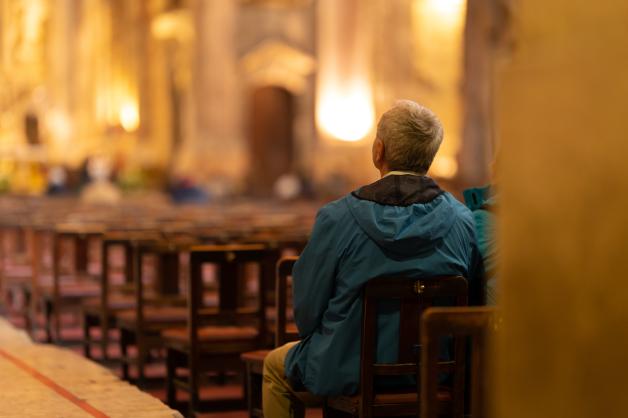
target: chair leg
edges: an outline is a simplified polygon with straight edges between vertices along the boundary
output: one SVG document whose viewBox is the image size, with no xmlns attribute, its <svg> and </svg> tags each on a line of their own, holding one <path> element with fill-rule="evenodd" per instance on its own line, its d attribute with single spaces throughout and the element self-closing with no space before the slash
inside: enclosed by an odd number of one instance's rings
<svg viewBox="0 0 628 418">
<path fill-rule="evenodd" d="M 120 338 L 119 342 L 121 355 L 121 360 L 122 378 L 127 381 L 129 381 L 129 363 L 128 352 L 129 338 L 128 331 L 124 329 L 120 329 Z"/>
<path fill-rule="evenodd" d="M 109 358 L 108 354 L 109 342 L 109 315 L 101 315 L 100 319 L 97 321 L 100 325 L 101 333 L 100 339 L 100 343 L 102 354 L 102 360 L 106 362 Z"/>
<path fill-rule="evenodd" d="M 263 416 L 261 411 L 263 406 L 261 401 L 262 381 L 262 376 L 258 374 L 253 373 L 251 369 L 251 364 L 247 363 L 246 365 L 245 384 L 245 398 L 247 401 L 247 405 L 250 418 L 258 418 Z"/>
<path fill-rule="evenodd" d="M 189 357 L 188 361 L 189 385 L 190 392 L 189 397 L 189 417 L 196 417 L 196 412 L 200 410 L 199 381 L 200 375 L 196 367 L 194 367 L 193 360 L 193 353 L 188 353 Z"/>
<path fill-rule="evenodd" d="M 245 365 L 245 371 L 243 384 L 243 388 L 244 398 L 246 399 L 248 412 L 249 412 L 249 417 L 253 416 L 252 412 L 253 408 L 252 389 L 252 376 L 249 363 L 247 362 Z"/>
<path fill-rule="evenodd" d="M 29 289 L 25 288 L 22 290 L 23 296 L 23 315 L 25 327 L 26 332 L 31 336 L 33 336 L 32 308 L 31 303 L 32 305 L 32 298 L 31 300 L 32 295 Z"/>
<path fill-rule="evenodd" d="M 91 345 L 92 343 L 90 331 L 91 325 L 91 317 L 87 314 L 83 314 L 83 353 L 86 358 L 92 359 L 91 352 Z"/>
<path fill-rule="evenodd" d="M 53 343 L 52 332 L 52 305 L 50 301 L 46 300 L 43 302 L 43 306 L 45 321 L 45 334 L 46 334 L 45 338 L 47 343 Z"/>
<path fill-rule="evenodd" d="M 145 384 L 145 365 L 148 355 L 148 350 L 144 341 L 140 335 L 136 335 L 136 345 L 137 357 L 136 361 L 137 377 L 137 387 L 143 388 Z"/>
<path fill-rule="evenodd" d="M 167 348 L 166 359 L 166 366 L 167 372 L 166 379 L 166 383 L 167 405 L 171 407 L 175 409 L 177 400 L 176 397 L 176 388 L 174 380 L 176 379 L 176 369 L 175 354 L 173 350 Z"/>
<path fill-rule="evenodd" d="M 61 312 L 59 304 L 55 303 L 51 303 L 51 311 L 53 319 L 54 329 L 54 335 L 55 341 L 59 344 L 63 343 L 61 334 L 62 326 Z"/>
</svg>

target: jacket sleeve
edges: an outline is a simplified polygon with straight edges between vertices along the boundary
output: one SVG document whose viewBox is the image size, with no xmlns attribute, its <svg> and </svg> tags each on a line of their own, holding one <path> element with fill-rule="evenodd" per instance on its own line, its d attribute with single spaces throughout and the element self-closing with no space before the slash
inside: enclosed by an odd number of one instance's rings
<svg viewBox="0 0 628 418">
<path fill-rule="evenodd" d="M 294 314 L 299 333 L 302 338 L 312 334 L 319 325 L 333 293 L 338 256 L 335 246 L 335 223 L 328 213 L 328 209 L 324 208 L 319 211 L 308 243 L 295 265 L 293 272 L 293 290 Z"/>
</svg>

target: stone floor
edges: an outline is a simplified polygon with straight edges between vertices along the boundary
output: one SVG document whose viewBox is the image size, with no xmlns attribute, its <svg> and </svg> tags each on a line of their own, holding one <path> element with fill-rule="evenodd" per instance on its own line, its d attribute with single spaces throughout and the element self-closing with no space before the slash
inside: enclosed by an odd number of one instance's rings
<svg viewBox="0 0 628 418">
<path fill-rule="evenodd" d="M 0 417 L 12 417 L 81 418 L 85 417 L 112 418 L 154 418 L 180 418 L 181 414 L 170 409 L 156 398 L 119 379 L 110 371 L 78 355 L 70 350 L 49 345 L 32 343 L 24 333 L 15 329 L 0 317 L 0 399 Z"/>
<path fill-rule="evenodd" d="M 147 376 L 158 383 L 142 391 L 130 384 L 119 379 L 119 370 L 115 367 L 110 370 L 84 358 L 79 344 L 64 349 L 51 345 L 33 343 L 26 333 L 17 328 L 23 326 L 19 318 L 11 316 L 11 323 L 0 316 L 0 388 L 8 388 L 0 391 L 0 417 L 57 417 L 62 418 L 85 417 L 170 417 L 182 417 L 179 413 L 171 410 L 161 402 L 165 399 L 163 380 L 166 371 L 162 364 L 152 364 L 147 366 Z M 241 397 L 242 385 L 234 382 L 223 385 L 202 388 L 202 399 L 224 399 Z M 201 414 L 198 418 L 248 418 L 245 404 L 241 410 Z M 80 328 L 68 324 L 63 337 L 77 341 L 81 336 Z M 92 415 L 70 400 L 67 396 L 79 402 L 83 401 L 105 415 Z M 321 418 L 321 409 L 309 409 L 306 418 Z M 115 343 L 108 350 L 110 356 L 115 357 L 119 354 Z M 96 346 L 92 354 L 97 358 L 101 356 Z M 65 397 L 57 392 L 66 390 Z M 42 376 L 32 376 L 32 371 Z"/>
</svg>

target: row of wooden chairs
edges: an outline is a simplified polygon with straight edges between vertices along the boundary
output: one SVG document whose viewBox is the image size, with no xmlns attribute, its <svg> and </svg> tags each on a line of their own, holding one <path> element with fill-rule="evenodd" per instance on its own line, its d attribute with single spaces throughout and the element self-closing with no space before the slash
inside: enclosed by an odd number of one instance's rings
<svg viewBox="0 0 628 418">
<path fill-rule="evenodd" d="M 360 368 L 360 390 L 357 395 L 325 398 L 323 407 L 324 417 L 420 416 L 430 418 L 443 417 L 484 417 L 486 412 L 484 406 L 486 371 L 487 340 L 497 324 L 493 308 L 467 306 L 468 296 L 466 279 L 458 276 L 441 276 L 416 280 L 388 277 L 371 280 L 364 289 Z M 376 358 L 377 336 L 377 304 L 387 300 L 397 300 L 400 305 L 400 324 L 398 362 L 394 364 L 378 364 Z M 277 328 L 275 348 L 299 338 L 295 327 L 287 326 L 287 281 L 296 260 L 295 258 L 281 259 L 277 268 L 276 294 Z M 245 353 L 241 357 L 246 366 L 249 415 L 253 417 L 263 417 L 261 397 L 263 362 L 270 350 L 259 350 Z M 377 388 L 376 383 L 380 377 L 390 378 L 392 376 L 405 376 L 415 381 L 415 385 L 383 390 Z M 451 338 L 449 345 L 453 347 L 451 360 L 439 359 L 445 337 Z M 435 307 L 436 303 L 442 304 L 445 299 L 456 307 Z M 469 356 L 467 339 L 470 339 L 471 356 Z M 464 408 L 467 396 L 471 406 Z M 443 384 L 443 375 L 447 375 L 447 383 Z"/>
<path fill-rule="evenodd" d="M 8 283 L 28 296 L 26 319 L 33 323 L 33 311 L 40 308 L 45 314 L 46 339 L 58 342 L 62 340 L 62 316 L 65 311 L 80 309 L 83 319 L 83 343 L 86 356 L 91 357 L 93 348 L 100 347 L 101 358 L 107 362 L 112 330 L 118 329 L 123 376 L 129 380 L 134 368 L 137 383 L 144 385 L 146 363 L 156 355 L 165 354 L 167 376 L 166 391 L 169 405 L 179 407 L 177 391 L 189 392 L 187 410 L 191 417 L 208 406 L 200 397 L 200 389 L 209 371 L 221 375 L 239 370 L 243 360 L 247 370 L 245 391 L 251 416 L 261 416 L 261 375 L 264 358 L 270 346 L 297 339 L 296 329 L 289 317 L 289 278 L 296 258 L 284 259 L 275 267 L 283 246 L 298 247 L 303 244 L 298 235 L 282 235 L 281 229 L 263 228 L 235 239 L 233 234 L 200 228 L 196 233 L 173 226 L 165 234 L 164 224 L 101 228 L 96 222 L 49 225 L 45 223 L 37 225 L 24 225 L 14 229 L 26 231 L 25 260 L 31 264 L 31 279 L 7 281 L 0 277 L 0 290 Z M 449 298 L 451 305 L 465 306 L 467 301 L 466 281 L 458 276 L 414 280 L 403 278 L 383 278 L 369 282 L 364 292 L 360 394 L 356 396 L 325 399 L 324 416 L 380 416 L 414 414 L 420 409 L 423 416 L 443 415 L 460 417 L 469 412 L 475 417 L 482 417 L 481 380 L 474 371 L 469 381 L 465 369 L 482 369 L 485 335 L 494 322 L 492 311 L 479 308 L 433 308 L 435 299 Z M 376 364 L 375 353 L 377 304 L 387 298 L 400 300 L 399 364 Z M 410 375 L 416 382 L 413 390 L 380 393 L 374 383 L 380 375 Z M 257 295 L 253 304 L 246 292 L 246 266 L 252 263 L 260 265 L 254 287 Z M 452 358 L 445 362 L 438 360 L 438 343 L 443 335 L 452 337 Z M 100 269 L 90 269 L 88 242 L 100 242 Z M 112 280 L 111 251 L 116 248 L 122 251 L 124 262 L 116 280 Z M 144 259 L 153 256 L 157 266 L 147 288 Z M 203 281 L 203 265 L 216 265 L 214 285 L 209 285 Z M 52 246 L 52 263 L 41 265 L 45 237 Z M 465 381 L 471 382 L 471 408 L 464 407 Z M 74 243 L 73 265 L 63 265 L 64 255 Z M 213 403 L 214 407 L 240 406 L 242 399 L 231 403 Z M 6 272 L 4 251 L 0 255 L 1 271 Z M 47 275 L 51 279 L 41 283 L 32 277 Z M 442 387 L 443 373 L 449 374 L 448 387 Z M 465 353 L 471 346 L 470 368 Z M 63 280 L 71 272 L 76 280 Z M 93 338 L 94 330 L 99 330 L 100 337 Z M 273 298 L 275 309 L 268 310 Z"/>
<path fill-rule="evenodd" d="M 193 373 L 170 372 L 168 387 L 177 387 L 191 392 L 190 403 L 193 413 L 201 407 L 198 402 L 199 380 L 203 374 L 197 366 L 189 368 L 189 363 L 198 364 L 205 350 L 213 350 L 224 358 L 213 367 L 221 372 L 241 369 L 239 356 L 242 351 L 263 347 L 269 338 L 266 327 L 266 289 L 272 284 L 273 268 L 281 248 L 287 246 L 298 247 L 303 245 L 304 237 L 291 231 L 286 235 L 275 218 L 273 226 L 254 230 L 239 228 L 246 233 L 200 226 L 193 231 L 169 224 L 113 226 L 92 222 L 24 224 L 14 228 L 30 239 L 23 263 L 31 269 L 15 288 L 37 302 L 27 304 L 23 313 L 26 321 L 37 317 L 37 311 L 45 314 L 44 328 L 47 341 L 63 343 L 63 318 L 66 311 L 80 309 L 83 317 L 83 343 L 86 356 L 93 357 L 93 349 L 100 347 L 101 359 L 108 360 L 112 329 L 118 329 L 123 376 L 131 378 L 130 369 L 136 369 L 137 382 L 143 384 L 145 363 L 158 351 L 167 352 L 172 365 L 179 358 L 188 358 L 181 365 Z M 242 298 L 244 264 L 252 262 L 262 264 L 254 287 L 260 291 L 256 305 L 239 306 Z M 200 282 L 202 265 L 212 263 L 218 266 L 217 285 L 209 294 L 214 301 L 207 304 L 188 297 L 206 286 Z M 90 241 L 101 244 L 100 269 L 94 274 L 88 274 L 88 252 L 84 250 Z M 124 251 L 124 267 L 116 284 L 111 279 L 111 250 L 116 247 Z M 142 260 L 152 255 L 158 263 L 151 285 L 147 290 Z M 193 270 L 190 282 L 179 280 L 180 268 Z M 41 264 L 47 246 L 51 260 Z M 16 284 L 15 280 L 5 281 L 2 275 L 0 284 Z M 0 230 L 0 242 L 4 242 L 6 229 Z M 70 252 L 73 265 L 64 266 Z M 180 262 L 181 255 L 190 257 L 190 262 Z M 4 261 L 7 251 L 1 251 L 0 258 Z M 73 276 L 73 280 L 66 280 L 66 276 Z M 239 407 L 244 400 L 237 400 Z"/>
</svg>

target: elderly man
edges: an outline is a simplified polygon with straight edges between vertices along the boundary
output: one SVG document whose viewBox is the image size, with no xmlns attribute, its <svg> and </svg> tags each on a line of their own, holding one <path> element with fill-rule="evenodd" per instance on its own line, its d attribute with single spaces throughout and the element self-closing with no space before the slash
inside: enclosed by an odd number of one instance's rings
<svg viewBox="0 0 628 418">
<path fill-rule="evenodd" d="M 355 394 L 358 389 L 362 308 L 361 289 L 368 280 L 387 275 L 422 277 L 438 275 L 462 275 L 468 278 L 474 294 L 478 292 L 481 261 L 475 239 L 473 220 L 469 210 L 426 175 L 443 139 L 443 128 L 436 116 L 428 109 L 410 101 L 400 101 L 380 118 L 372 151 L 373 162 L 383 178 L 327 205 L 320 210 L 309 242 L 294 268 L 294 311 L 301 341 L 280 347 L 270 353 L 264 363 L 263 388 L 263 413 L 267 418 L 301 417 L 304 413 L 304 404 L 328 395 Z M 397 358 L 398 312 L 381 313 L 378 325 L 378 362 L 392 362 Z"/>
</svg>

